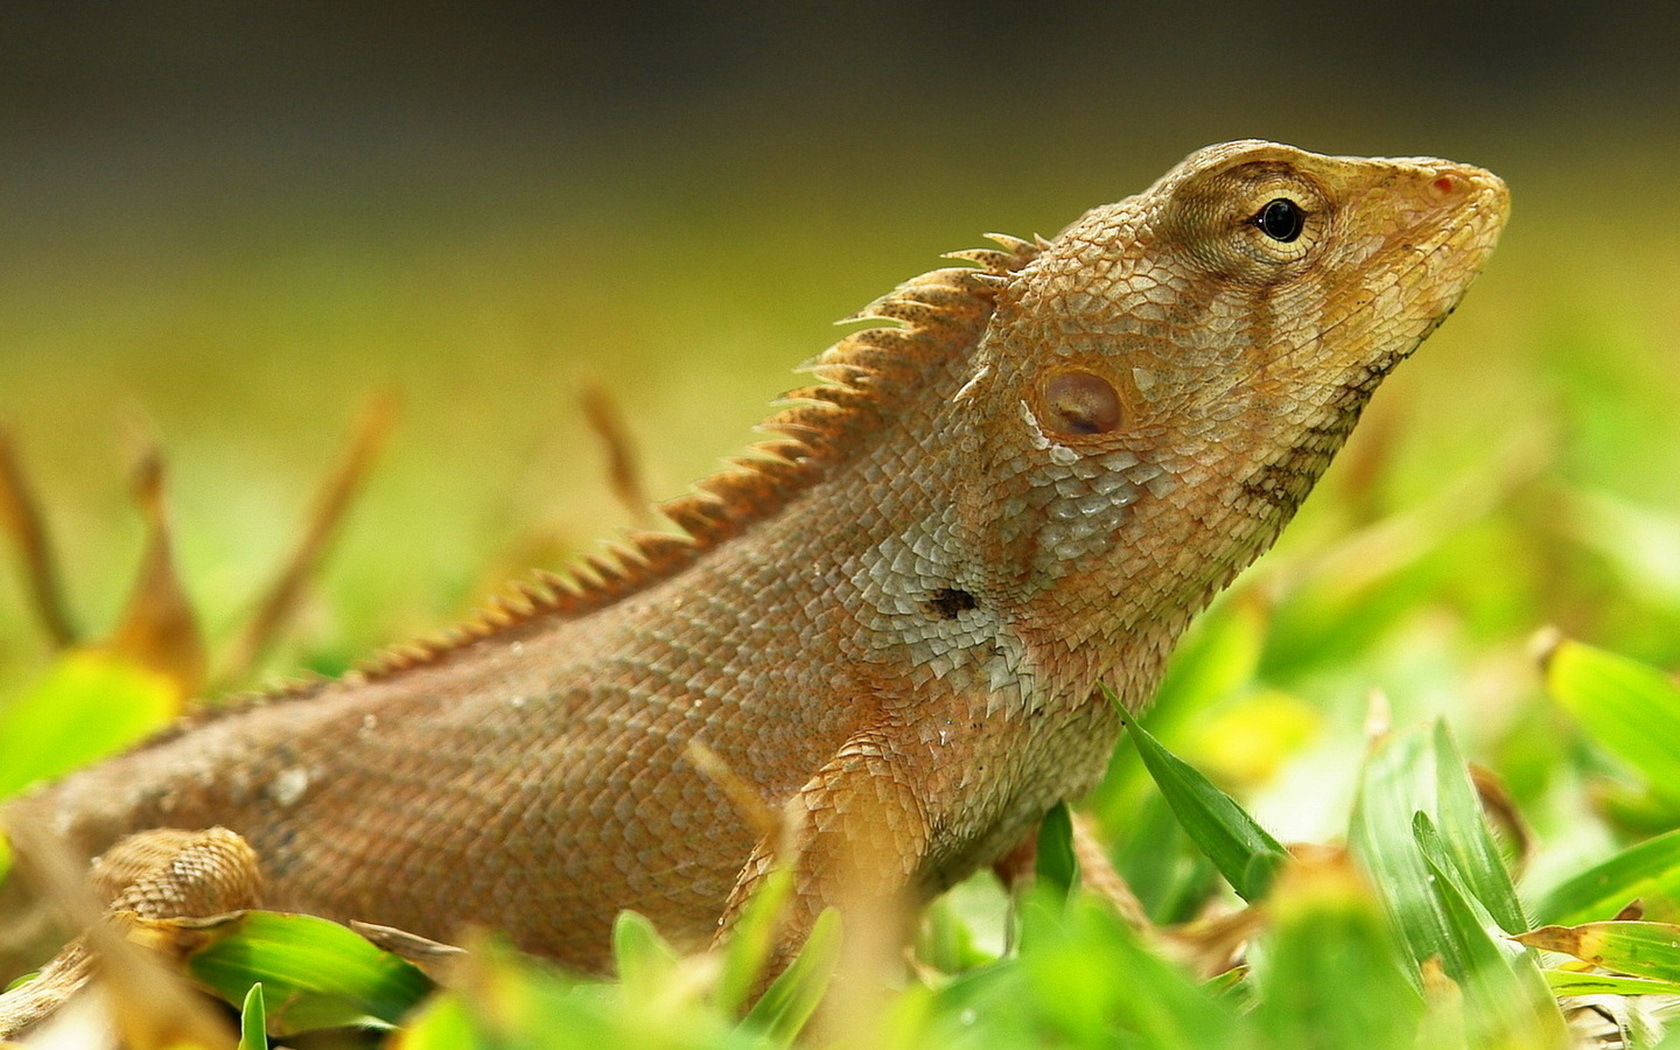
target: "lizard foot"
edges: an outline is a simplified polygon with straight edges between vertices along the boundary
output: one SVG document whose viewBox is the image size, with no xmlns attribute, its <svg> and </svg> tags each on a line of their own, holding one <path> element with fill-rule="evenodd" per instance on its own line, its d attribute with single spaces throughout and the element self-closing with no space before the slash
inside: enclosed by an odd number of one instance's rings
<svg viewBox="0 0 1680 1050">
<path fill-rule="evenodd" d="M 93 862 L 89 874 L 90 887 L 106 909 L 101 919 L 39 970 L 37 977 L 0 996 L 0 1039 L 14 1039 L 50 1017 L 85 988 L 99 972 L 123 996 L 124 974 L 135 977 L 127 966 L 98 966 L 99 958 L 125 949 L 124 940 L 139 940 L 165 952 L 184 941 L 171 935 L 171 920 L 204 918 L 256 906 L 260 882 L 256 854 L 239 835 L 220 827 L 199 831 L 156 829 L 126 837 Z"/>
</svg>

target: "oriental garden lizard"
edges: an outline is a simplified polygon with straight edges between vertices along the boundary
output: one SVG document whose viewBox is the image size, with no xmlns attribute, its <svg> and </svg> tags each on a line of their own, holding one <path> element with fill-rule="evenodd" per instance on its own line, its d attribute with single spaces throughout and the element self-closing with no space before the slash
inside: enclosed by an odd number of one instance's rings
<svg viewBox="0 0 1680 1050">
<path fill-rule="evenodd" d="M 1090 788 L 1103 771 L 1126 714 L 1147 705 L 1180 632 L 1213 595 L 1272 543 L 1349 433 L 1373 389 L 1450 313 L 1492 250 L 1509 210 L 1504 183 L 1484 170 L 1443 160 L 1326 157 L 1255 140 L 1198 150 L 1139 195 L 1089 211 L 1055 237 L 954 254 L 961 264 L 915 277 L 859 314 L 867 323 L 805 366 L 815 378 L 764 423 L 772 438 L 661 508 L 676 530 L 627 536 L 563 581 L 552 577 L 496 604 L 448 641 L 410 647 L 359 673 L 196 716 L 125 754 L 36 790 L 0 811 L 8 828 L 43 827 L 89 857 L 145 829 L 226 829 L 241 872 L 255 851 L 265 905 L 448 938 L 468 923 L 505 930 L 519 946 L 586 970 L 605 967 L 613 917 L 634 908 L 675 941 L 703 944 L 719 933 L 779 860 L 795 872 L 788 938 L 800 936 L 824 905 L 851 898 L 922 903 L 1025 839 L 1049 808 Z M 779 815 L 787 837 L 747 817 L 754 805 Z"/>
</svg>

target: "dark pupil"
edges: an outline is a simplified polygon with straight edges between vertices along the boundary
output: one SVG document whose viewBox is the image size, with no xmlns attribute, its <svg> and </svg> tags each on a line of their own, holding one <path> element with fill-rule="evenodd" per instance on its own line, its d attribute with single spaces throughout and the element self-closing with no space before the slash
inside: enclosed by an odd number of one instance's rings
<svg viewBox="0 0 1680 1050">
<path fill-rule="evenodd" d="M 1268 236 L 1277 241 L 1285 243 L 1293 242 L 1300 234 L 1304 226 L 1305 212 L 1293 201 L 1283 198 L 1278 198 L 1269 202 L 1254 219 L 1255 223 Z"/>
</svg>

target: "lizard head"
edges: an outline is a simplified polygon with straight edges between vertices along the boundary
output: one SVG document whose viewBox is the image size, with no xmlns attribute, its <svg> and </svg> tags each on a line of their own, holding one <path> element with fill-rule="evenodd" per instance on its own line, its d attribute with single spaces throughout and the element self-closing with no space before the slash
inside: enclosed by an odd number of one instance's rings
<svg viewBox="0 0 1680 1050">
<path fill-rule="evenodd" d="M 1101 633 L 1158 633 L 1153 646 L 1164 651 L 1185 621 L 1274 540 L 1349 433 L 1371 392 L 1451 311 L 1493 248 L 1509 209 L 1505 185 L 1487 171 L 1441 160 L 1326 157 L 1271 143 L 1245 140 L 1199 150 L 1140 195 L 1086 213 L 999 288 L 997 308 L 978 352 L 975 379 L 963 392 L 987 436 L 966 523 L 992 573 L 986 588 L 1016 610 L 1019 625 L 1078 645 Z"/>
</svg>

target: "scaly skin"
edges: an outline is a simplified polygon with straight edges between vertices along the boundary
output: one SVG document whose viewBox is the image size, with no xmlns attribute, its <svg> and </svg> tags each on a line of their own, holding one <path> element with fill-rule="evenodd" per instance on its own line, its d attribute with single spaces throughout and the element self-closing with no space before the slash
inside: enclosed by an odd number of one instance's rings
<svg viewBox="0 0 1680 1050">
<path fill-rule="evenodd" d="M 640 537 L 600 561 L 582 590 L 555 588 L 493 613 L 459 642 L 388 661 L 386 668 L 209 718 L 42 790 L 3 812 L 13 827 L 35 815 L 91 856 L 138 829 L 228 827 L 261 857 L 267 905 L 449 938 L 467 922 L 508 930 L 521 946 L 583 968 L 602 968 L 614 914 L 636 908 L 677 941 L 707 941 L 769 868 L 773 845 L 684 750 L 695 740 L 798 829 L 794 934 L 841 896 L 922 902 L 1023 839 L 1052 804 L 1084 793 L 1103 771 L 1122 717 L 1096 690 L 1106 683 L 1133 712 L 1149 701 L 1167 655 L 1192 615 L 1275 538 L 1350 430 L 1371 391 L 1452 309 L 1491 251 L 1508 212 L 1504 184 L 1482 170 L 1443 161 L 1329 158 L 1257 141 L 1201 149 L 1140 195 L 1089 212 L 1052 241 L 964 254 L 976 266 L 936 271 L 908 283 L 865 315 L 902 323 L 850 335 L 812 367 L 823 381 L 768 424 L 785 438 L 665 508 L 687 537 Z"/>
</svg>

